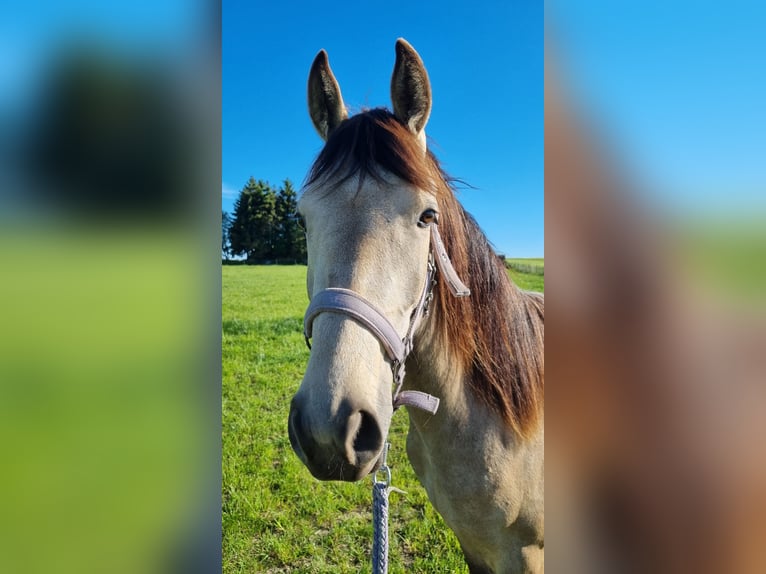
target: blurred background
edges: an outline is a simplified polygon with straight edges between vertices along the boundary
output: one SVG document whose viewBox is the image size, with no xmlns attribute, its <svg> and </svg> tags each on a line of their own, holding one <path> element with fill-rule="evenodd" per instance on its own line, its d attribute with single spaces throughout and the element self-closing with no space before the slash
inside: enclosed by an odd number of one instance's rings
<svg viewBox="0 0 766 574">
<path fill-rule="evenodd" d="M 756 2 L 553 2 L 546 3 L 545 169 L 546 173 L 547 435 L 546 506 L 548 510 L 548 566 L 552 572 L 766 572 L 766 304 L 766 111 L 766 71 L 764 67 L 766 7 Z"/>
<path fill-rule="evenodd" d="M 220 570 L 220 266 L 218 203 L 220 179 L 220 4 L 208 2 L 30 2 L 0 7 L 0 490 L 0 572 L 207 572 Z M 548 564 L 552 572 L 765 572 L 766 566 L 766 216 L 764 154 L 766 131 L 765 7 L 755 2 L 566 2 L 546 2 L 545 174 L 548 325 Z"/>
<path fill-rule="evenodd" d="M 220 180 L 220 5 L 205 1 L 132 2 L 36 1 L 3 4 L 0 10 L 0 448 L 0 572 L 208 572 L 220 569 L 220 274 L 218 195 Z"/>
</svg>

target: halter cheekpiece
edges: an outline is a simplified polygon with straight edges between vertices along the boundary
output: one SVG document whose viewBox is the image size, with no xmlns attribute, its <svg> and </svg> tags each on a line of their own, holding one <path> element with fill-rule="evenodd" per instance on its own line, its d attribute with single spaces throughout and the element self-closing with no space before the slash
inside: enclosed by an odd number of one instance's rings
<svg viewBox="0 0 766 574">
<path fill-rule="evenodd" d="M 413 390 L 401 391 L 405 375 L 405 361 L 413 347 L 414 333 L 423 318 L 428 316 L 430 303 L 433 297 L 433 290 L 437 282 L 437 272 L 441 272 L 453 295 L 457 297 L 464 297 L 470 295 L 470 291 L 456 274 L 438 231 L 437 221 L 430 223 L 430 244 L 427 274 L 419 300 L 411 316 L 408 328 L 404 338 L 400 337 L 393 325 L 374 305 L 357 293 L 348 289 L 331 287 L 323 290 L 314 295 L 304 316 L 304 335 L 309 349 L 313 322 L 320 313 L 331 312 L 348 315 L 367 329 L 380 341 L 390 361 L 394 380 L 393 405 L 395 409 L 403 405 L 415 407 L 435 414 L 439 405 L 439 399 L 429 394 Z"/>
</svg>

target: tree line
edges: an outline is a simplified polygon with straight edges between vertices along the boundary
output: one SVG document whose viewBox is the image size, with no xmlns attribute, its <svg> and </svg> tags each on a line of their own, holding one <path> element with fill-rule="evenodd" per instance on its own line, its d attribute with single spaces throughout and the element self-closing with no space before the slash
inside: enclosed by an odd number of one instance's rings
<svg viewBox="0 0 766 574">
<path fill-rule="evenodd" d="M 270 263 L 283 262 L 306 263 L 306 244 L 304 231 L 297 212 L 297 194 L 290 180 L 286 179 L 278 189 L 266 182 L 251 177 L 240 191 L 234 206 L 233 215 L 222 210 L 222 259 L 229 260 L 233 257 L 244 258 L 247 263 Z"/>
</svg>

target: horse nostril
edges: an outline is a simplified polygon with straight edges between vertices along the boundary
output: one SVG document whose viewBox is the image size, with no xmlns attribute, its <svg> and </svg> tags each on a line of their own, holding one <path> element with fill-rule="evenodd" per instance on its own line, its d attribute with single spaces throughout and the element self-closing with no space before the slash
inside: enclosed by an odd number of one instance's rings
<svg viewBox="0 0 766 574">
<path fill-rule="evenodd" d="M 360 453 L 370 453 L 370 455 L 377 454 L 382 446 L 382 435 L 380 427 L 374 417 L 369 413 L 365 411 L 358 411 L 360 417 L 359 426 L 353 441 L 353 448 L 359 458 Z M 360 458 L 369 458 L 363 455 Z"/>
</svg>

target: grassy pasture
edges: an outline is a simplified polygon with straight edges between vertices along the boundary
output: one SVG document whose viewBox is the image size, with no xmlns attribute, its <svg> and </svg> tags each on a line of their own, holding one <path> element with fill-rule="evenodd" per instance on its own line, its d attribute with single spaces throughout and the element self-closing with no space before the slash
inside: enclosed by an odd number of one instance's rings
<svg viewBox="0 0 766 574">
<path fill-rule="evenodd" d="M 526 264 L 543 267 L 544 265 L 544 258 L 507 258 L 504 260 L 508 263 L 515 263 Z"/>
<path fill-rule="evenodd" d="M 506 258 L 506 265 L 508 273 L 512 280 L 522 289 L 541 292 L 544 291 L 544 276 L 540 274 L 533 274 L 524 272 L 514 268 L 516 266 L 523 270 L 528 266 L 544 268 L 544 258 Z"/>
<path fill-rule="evenodd" d="M 353 573 L 370 572 L 371 526 L 371 479 L 354 484 L 317 482 L 290 449 L 286 426 L 290 399 L 298 387 L 309 355 L 302 336 L 302 316 L 308 302 L 305 287 L 305 266 L 226 266 L 222 267 L 223 452 L 223 572 L 246 572 Z M 404 495 L 392 493 L 390 512 L 390 573 L 417 572 L 467 572 L 457 541 L 430 504 L 405 456 L 406 412 L 396 412 L 389 440 L 393 443 L 390 455 L 394 485 L 408 492 Z M 543 277 L 527 276 L 533 283 Z"/>
</svg>

